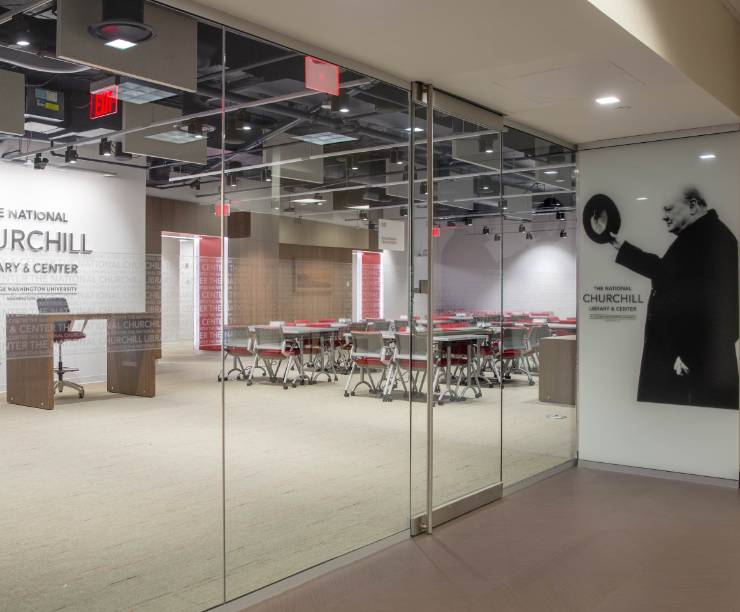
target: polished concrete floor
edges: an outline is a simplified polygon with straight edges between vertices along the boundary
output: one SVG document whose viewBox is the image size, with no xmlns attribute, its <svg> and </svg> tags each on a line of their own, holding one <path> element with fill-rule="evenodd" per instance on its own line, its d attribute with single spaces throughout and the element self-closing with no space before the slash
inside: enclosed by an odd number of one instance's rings
<svg viewBox="0 0 740 612">
<path fill-rule="evenodd" d="M 168 346 L 157 368 L 157 397 L 150 399 L 107 394 L 104 384 L 88 384 L 84 401 L 69 393 L 59 400 L 53 412 L 0 403 L 0 481 L 3 485 L 0 521 L 0 610 L 11 612 L 118 610 L 196 612 L 222 602 L 225 593 L 228 600 L 313 565 L 408 528 L 409 508 L 420 511 L 424 500 L 425 405 L 401 400 L 385 403 L 361 393 L 351 398 L 342 397 L 343 380 L 286 390 L 260 379 L 248 388 L 241 380 L 226 383 L 223 415 L 216 354 Z M 574 408 L 537 402 L 537 387 L 516 379 L 504 389 L 503 418 L 499 388 L 485 389 L 482 399 L 448 403 L 435 409 L 435 500 L 437 504 L 499 481 L 512 483 L 568 460 L 574 453 L 576 419 Z"/>
<path fill-rule="evenodd" d="M 249 612 L 596 612 L 738 612 L 740 607 L 740 492 L 736 489 L 575 467 L 437 529 L 432 536 L 423 536 L 402 543 L 250 608 Z"/>
</svg>

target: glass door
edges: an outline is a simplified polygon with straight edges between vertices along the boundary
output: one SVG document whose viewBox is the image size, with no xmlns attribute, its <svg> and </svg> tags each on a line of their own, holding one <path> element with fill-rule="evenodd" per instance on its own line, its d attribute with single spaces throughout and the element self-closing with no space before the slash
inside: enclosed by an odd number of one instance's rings
<svg viewBox="0 0 740 612">
<path fill-rule="evenodd" d="M 427 359 L 423 389 L 419 389 L 418 401 L 424 408 L 423 419 L 417 407 L 411 409 L 423 426 L 425 445 L 420 444 L 418 425 L 414 430 L 418 436 L 412 449 L 424 459 L 425 474 L 420 479 L 417 461 L 412 530 L 416 534 L 501 497 L 501 388 L 499 384 L 498 345 L 501 328 L 501 278 L 503 209 L 501 203 L 501 117 L 421 84 L 414 86 L 416 109 L 412 134 L 416 173 L 413 182 L 415 204 L 413 208 L 414 227 L 420 238 L 414 245 L 413 273 L 415 294 L 413 304 L 417 341 Z M 420 512 L 419 489 L 424 489 L 424 504 Z"/>
</svg>

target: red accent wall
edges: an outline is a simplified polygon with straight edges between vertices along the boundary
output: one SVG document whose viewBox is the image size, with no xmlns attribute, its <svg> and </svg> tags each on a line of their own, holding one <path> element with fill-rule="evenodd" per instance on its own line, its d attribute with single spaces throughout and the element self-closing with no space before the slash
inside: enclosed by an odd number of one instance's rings
<svg viewBox="0 0 740 612">
<path fill-rule="evenodd" d="M 362 252 L 362 266 L 361 271 L 362 277 L 362 293 L 361 318 L 380 318 L 381 276 L 381 254 L 374 252 Z"/>
<path fill-rule="evenodd" d="M 222 306 L 221 283 L 221 241 L 220 237 L 201 236 L 199 243 L 199 349 L 204 350 L 220 350 L 221 338 L 221 318 Z"/>
</svg>

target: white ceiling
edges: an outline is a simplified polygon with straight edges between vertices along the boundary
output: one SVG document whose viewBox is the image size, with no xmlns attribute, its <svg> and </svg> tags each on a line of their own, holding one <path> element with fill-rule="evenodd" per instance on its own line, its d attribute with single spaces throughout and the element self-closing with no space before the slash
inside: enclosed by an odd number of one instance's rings
<svg viewBox="0 0 740 612">
<path fill-rule="evenodd" d="M 420 80 L 499 111 L 522 123 L 575 143 L 641 134 L 738 122 L 738 117 L 638 41 L 585 0 L 373 0 L 344 0 L 245 2 L 241 0 L 197 0 L 202 4 L 410 81 Z M 607 108 L 595 106 L 594 97 L 613 93 L 622 99 L 622 108 Z M 740 0 L 726 0 L 739 5 Z"/>
</svg>

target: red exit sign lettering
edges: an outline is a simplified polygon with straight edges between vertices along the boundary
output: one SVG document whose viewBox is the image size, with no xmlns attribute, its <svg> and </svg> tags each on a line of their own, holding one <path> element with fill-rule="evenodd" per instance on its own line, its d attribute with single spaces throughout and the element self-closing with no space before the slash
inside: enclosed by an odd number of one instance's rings
<svg viewBox="0 0 740 612">
<path fill-rule="evenodd" d="M 90 119 L 96 119 L 111 115 L 116 114 L 118 110 L 118 85 L 113 86 L 94 92 L 90 94 Z"/>
</svg>

